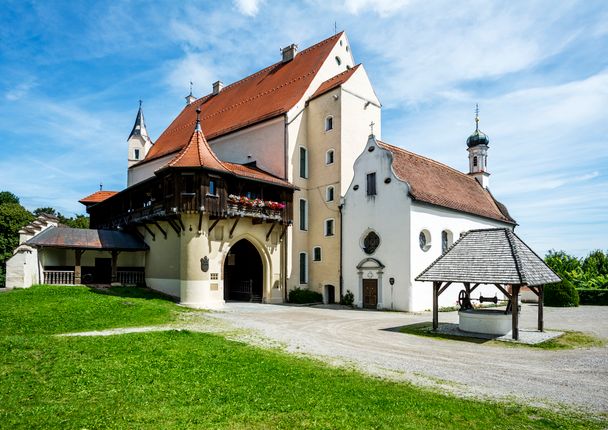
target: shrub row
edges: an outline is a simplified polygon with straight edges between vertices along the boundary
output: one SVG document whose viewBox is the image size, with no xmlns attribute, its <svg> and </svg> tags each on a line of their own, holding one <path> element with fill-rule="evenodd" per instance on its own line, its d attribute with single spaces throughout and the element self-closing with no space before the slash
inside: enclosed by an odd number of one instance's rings
<svg viewBox="0 0 608 430">
<path fill-rule="evenodd" d="M 608 306 L 608 290 L 604 289 L 579 289 L 577 290 L 580 300 L 580 304 L 587 305 L 601 305 Z"/>
<path fill-rule="evenodd" d="M 298 304 L 317 303 L 323 302 L 323 297 L 320 293 L 306 289 L 297 288 L 290 291 L 289 294 L 289 302 Z"/>
<path fill-rule="evenodd" d="M 544 289 L 544 305 L 558 307 L 574 307 L 579 306 L 579 296 L 573 284 L 565 278 L 561 282 L 553 284 L 546 285 Z"/>
</svg>

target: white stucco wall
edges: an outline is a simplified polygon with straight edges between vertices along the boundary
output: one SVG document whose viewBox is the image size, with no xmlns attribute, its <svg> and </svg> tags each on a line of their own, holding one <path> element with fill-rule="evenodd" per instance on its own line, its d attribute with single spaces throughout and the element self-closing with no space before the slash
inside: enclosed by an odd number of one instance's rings
<svg viewBox="0 0 608 430">
<path fill-rule="evenodd" d="M 154 172 L 167 164 L 171 159 L 175 157 L 175 153 L 168 155 L 146 163 L 134 165 L 134 166 L 128 169 L 128 181 L 127 186 L 131 186 L 154 176 Z"/>
<path fill-rule="evenodd" d="M 391 169 L 392 154 L 376 145 L 373 140 L 369 140 L 364 150 L 355 162 L 353 180 L 349 187 L 344 200 L 343 217 L 343 246 L 344 294 L 348 289 L 354 294 L 356 306 L 362 306 L 362 279 L 378 279 L 378 308 L 410 311 L 410 288 L 409 245 L 410 199 L 408 195 L 408 186 L 396 178 Z M 362 247 L 364 237 L 371 231 L 375 231 L 380 238 L 380 244 L 374 253 L 367 255 Z M 377 193 L 375 197 L 367 197 L 366 192 L 367 173 L 376 172 L 376 181 Z M 386 267 L 381 270 L 373 269 L 370 261 L 362 271 L 356 267 L 369 258 L 374 258 Z M 395 283 L 392 287 L 388 280 L 395 277 Z M 384 182 L 386 178 L 392 179 L 388 185 Z M 367 150 L 370 146 L 375 148 L 372 153 Z M 353 189 L 358 185 L 358 190 Z"/>
<path fill-rule="evenodd" d="M 209 141 L 211 148 L 221 160 L 242 164 L 256 161 L 258 167 L 280 177 L 284 177 L 285 170 L 284 159 L 285 155 L 284 136 L 285 132 L 284 123 L 284 116 L 280 116 L 267 121 L 254 125 L 243 130 Z"/>
<path fill-rule="evenodd" d="M 509 227 L 509 224 L 445 208 L 417 202 L 412 202 L 411 209 L 410 226 L 412 239 L 410 243 L 412 295 L 413 299 L 412 310 L 418 311 L 432 308 L 432 283 L 413 281 L 417 276 L 442 254 L 442 231 L 446 230 L 452 233 L 454 242 L 465 232 L 472 229 L 478 229 L 502 227 Z M 453 284 L 439 298 L 439 307 L 456 306 L 458 294 L 464 287 L 460 284 Z M 496 295 L 500 298 L 504 297 L 495 287 L 491 286 L 480 286 L 473 292 L 472 297 L 477 297 L 481 295 L 489 297 Z M 419 235 L 422 230 L 426 230 L 430 233 L 431 241 L 431 246 L 426 252 L 421 249 L 419 243 Z"/>
<path fill-rule="evenodd" d="M 505 227 L 510 225 L 498 221 L 414 201 L 408 196 L 408 185 L 396 178 L 390 167 L 392 156 L 390 152 L 379 147 L 371 139 L 365 148 L 374 147 L 373 153 L 365 149 L 355 162 L 353 180 L 346 194 L 343 212 L 343 253 L 344 291 L 349 290 L 353 292 L 356 306 L 362 306 L 362 279 L 378 279 L 378 308 L 411 311 L 423 311 L 432 307 L 432 283 L 415 282 L 416 277 L 442 254 L 441 238 L 443 229 L 452 233 L 452 243 L 463 233 L 471 229 Z M 366 255 L 362 248 L 363 239 L 368 232 L 373 230 L 381 237 L 380 245 L 372 255 Z M 454 284 L 441 295 L 439 301 L 439 307 L 456 305 L 458 294 L 463 287 L 459 284 Z M 366 175 L 376 171 L 377 196 L 371 197 L 366 196 Z M 501 295 L 494 286 L 479 286 L 472 297 Z M 426 229 L 430 235 L 430 248 L 424 252 L 419 246 L 419 233 Z M 375 258 L 385 267 L 381 270 L 373 269 L 374 263 L 370 261 L 364 262 L 368 258 Z M 392 287 L 389 282 L 390 277 L 396 280 Z M 385 178 L 391 178 L 389 185 L 384 182 Z M 364 270 L 357 269 L 363 262 Z M 359 186 L 358 190 L 354 190 L 355 185 Z"/>
<path fill-rule="evenodd" d="M 6 261 L 6 279 L 5 286 L 7 289 L 22 288 L 27 288 L 34 284 L 40 283 L 39 282 L 38 251 L 34 248 L 28 246 L 20 245 L 15 251 L 14 255 Z"/>
</svg>

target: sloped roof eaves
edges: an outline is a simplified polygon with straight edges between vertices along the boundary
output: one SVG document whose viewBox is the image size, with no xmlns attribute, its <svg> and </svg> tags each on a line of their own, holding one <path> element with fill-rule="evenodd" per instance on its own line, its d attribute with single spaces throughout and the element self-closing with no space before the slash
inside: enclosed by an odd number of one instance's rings
<svg viewBox="0 0 608 430">
<path fill-rule="evenodd" d="M 559 277 L 522 241 L 509 229 L 497 228 L 499 229 L 472 230 L 466 233 L 417 277 L 416 281 L 467 282 L 489 284 L 497 283 L 506 284 L 523 284 L 531 286 L 559 282 Z"/>
<path fill-rule="evenodd" d="M 187 139 L 183 136 L 184 130 L 186 134 L 195 124 L 195 110 L 200 107 L 202 111 L 202 130 L 208 138 L 212 139 L 244 127 L 287 112 L 300 100 L 329 53 L 343 33 L 341 32 L 298 53 L 294 59 L 288 62 L 278 62 L 239 81 L 225 87 L 216 95 L 207 95 L 185 107 L 158 139 L 146 157 L 147 160 L 152 160 L 181 148 L 174 147 Z"/>
<path fill-rule="evenodd" d="M 409 185 L 410 196 L 415 200 L 504 222 L 508 224 L 516 224 L 511 218 L 507 218 L 499 208 L 494 199 L 487 190 L 483 189 L 475 179 L 446 165 L 382 141 L 376 141 L 380 147 L 391 152 L 393 156 L 392 169 L 395 176 Z"/>
<path fill-rule="evenodd" d="M 307 101 L 310 101 L 338 87 L 347 82 L 350 78 L 357 70 L 361 64 L 358 64 L 353 67 L 342 72 L 323 82 L 315 92 Z"/>
<path fill-rule="evenodd" d="M 26 242 L 27 245 L 39 247 L 78 249 L 112 250 L 127 251 L 141 251 L 149 249 L 148 245 L 140 238 L 127 232 L 112 230 L 80 229 L 51 227 Z"/>
</svg>

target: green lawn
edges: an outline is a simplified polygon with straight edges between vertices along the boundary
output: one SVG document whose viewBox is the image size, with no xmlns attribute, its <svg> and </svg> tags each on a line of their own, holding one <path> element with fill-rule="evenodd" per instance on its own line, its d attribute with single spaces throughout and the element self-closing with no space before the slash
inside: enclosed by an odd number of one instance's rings
<svg viewBox="0 0 608 430">
<path fill-rule="evenodd" d="M 39 287 L 33 290 L 0 294 L 0 309 L 3 325 L 0 337 L 0 428 L 90 429 L 103 428 L 129 429 L 240 428 L 360 428 L 465 429 L 603 428 L 606 423 L 584 421 L 574 416 L 514 405 L 460 399 L 408 385 L 367 377 L 353 371 L 332 368 L 314 360 L 298 358 L 277 351 L 260 349 L 213 335 L 176 331 L 101 337 L 58 337 L 49 335 L 69 327 L 67 331 L 171 321 L 179 308 L 173 304 L 155 299 L 128 297 L 134 316 L 122 311 L 124 297 L 97 294 L 81 288 Z M 82 318 L 85 306 L 92 303 L 96 305 Z M 50 316 L 58 310 L 64 314 L 63 319 Z M 22 320 L 27 325 L 21 325 L 12 319 Z M 5 310 L 12 316 L 6 319 Z"/>
</svg>

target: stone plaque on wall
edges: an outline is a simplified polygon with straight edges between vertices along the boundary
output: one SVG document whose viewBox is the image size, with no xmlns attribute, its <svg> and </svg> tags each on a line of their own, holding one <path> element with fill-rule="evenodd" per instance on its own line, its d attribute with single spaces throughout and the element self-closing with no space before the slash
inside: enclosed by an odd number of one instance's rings
<svg viewBox="0 0 608 430">
<path fill-rule="evenodd" d="M 209 258 L 206 256 L 201 259 L 201 269 L 203 272 L 207 272 L 209 269 Z"/>
</svg>

